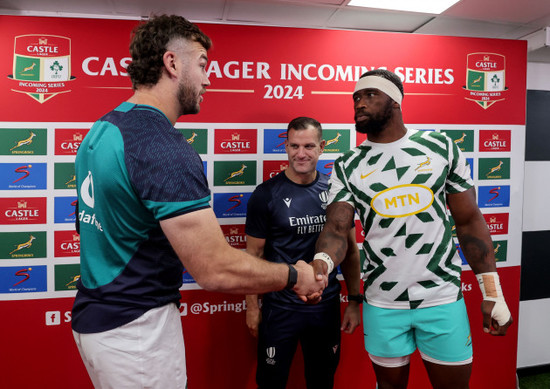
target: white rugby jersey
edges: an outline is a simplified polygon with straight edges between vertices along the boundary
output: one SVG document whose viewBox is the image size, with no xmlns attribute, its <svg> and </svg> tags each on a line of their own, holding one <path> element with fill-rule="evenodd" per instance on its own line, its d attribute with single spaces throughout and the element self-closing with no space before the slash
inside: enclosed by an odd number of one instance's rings
<svg viewBox="0 0 550 389">
<path fill-rule="evenodd" d="M 473 186 L 469 168 L 463 155 L 451 139 L 442 133 L 409 130 L 404 137 L 392 143 L 375 143 L 367 140 L 357 147 L 347 152 L 335 161 L 329 188 L 329 203 L 344 201 L 352 205 L 358 213 L 365 232 L 363 246 L 366 258 L 363 268 L 366 301 L 372 305 L 385 308 L 412 309 L 439 305 L 456 301 L 461 298 L 461 261 L 453 241 L 446 204 L 446 194 L 466 191 Z"/>
</svg>

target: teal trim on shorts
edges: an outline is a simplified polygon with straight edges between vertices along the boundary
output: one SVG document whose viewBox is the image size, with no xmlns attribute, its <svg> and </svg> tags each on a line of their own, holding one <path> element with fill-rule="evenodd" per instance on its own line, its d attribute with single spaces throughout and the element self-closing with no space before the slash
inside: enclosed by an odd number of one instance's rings
<svg viewBox="0 0 550 389">
<path fill-rule="evenodd" d="M 473 354 L 470 328 L 464 298 L 453 303 L 432 307 L 416 309 L 390 309 L 380 308 L 364 303 L 363 308 L 363 317 L 365 348 L 369 354 L 380 357 L 391 358 L 400 357 L 412 354 L 417 348 L 426 355 L 436 360 L 447 362 L 458 362 L 470 359 Z"/>
</svg>

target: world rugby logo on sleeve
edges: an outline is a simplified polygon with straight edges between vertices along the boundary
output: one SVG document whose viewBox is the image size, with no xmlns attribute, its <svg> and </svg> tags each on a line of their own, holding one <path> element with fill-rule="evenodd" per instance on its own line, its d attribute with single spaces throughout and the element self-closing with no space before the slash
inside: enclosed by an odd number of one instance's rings
<svg viewBox="0 0 550 389">
<path fill-rule="evenodd" d="M 26 94 L 37 101 L 43 103 L 60 93 L 70 92 L 68 82 L 74 79 L 71 75 L 71 42 L 70 38 L 59 36 L 30 34 L 15 37 L 13 67 L 13 74 L 8 76 L 13 82 L 12 91 Z"/>
<path fill-rule="evenodd" d="M 505 83 L 505 73 L 506 57 L 500 54 L 490 53 L 472 53 L 467 55 L 467 64 L 466 85 L 463 87 L 466 91 L 466 99 L 475 102 L 486 110 L 496 102 L 505 100 L 505 94 L 508 89 Z"/>
</svg>

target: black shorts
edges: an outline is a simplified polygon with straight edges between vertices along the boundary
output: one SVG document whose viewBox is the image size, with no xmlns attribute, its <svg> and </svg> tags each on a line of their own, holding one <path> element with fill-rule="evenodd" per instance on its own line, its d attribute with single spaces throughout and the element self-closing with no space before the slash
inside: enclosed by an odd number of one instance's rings
<svg viewBox="0 0 550 389">
<path fill-rule="evenodd" d="M 306 383 L 308 389 L 332 389 L 334 382 L 334 375 L 340 358 L 340 302 L 338 296 L 325 303 L 324 309 L 317 311 L 310 311 L 306 308 L 302 311 L 294 311 L 267 304 L 262 307 L 262 321 L 259 327 L 257 383 L 260 389 L 285 389 L 292 360 L 299 341 L 303 350 Z"/>
</svg>

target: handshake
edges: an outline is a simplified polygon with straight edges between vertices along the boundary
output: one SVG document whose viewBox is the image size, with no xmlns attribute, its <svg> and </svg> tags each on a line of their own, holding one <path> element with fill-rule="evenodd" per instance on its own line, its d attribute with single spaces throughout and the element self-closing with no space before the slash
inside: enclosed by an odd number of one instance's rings
<svg viewBox="0 0 550 389">
<path fill-rule="evenodd" d="M 328 285 L 328 276 L 331 271 L 330 266 L 328 261 L 324 259 L 320 259 L 316 256 L 310 265 L 301 259 L 296 264 L 292 265 L 297 271 L 298 275 L 296 283 L 292 289 L 298 296 L 303 301 L 311 304 L 315 304 L 321 301 L 321 298 L 323 291 Z M 332 268 L 334 267 L 334 263 L 332 263 Z"/>
</svg>

